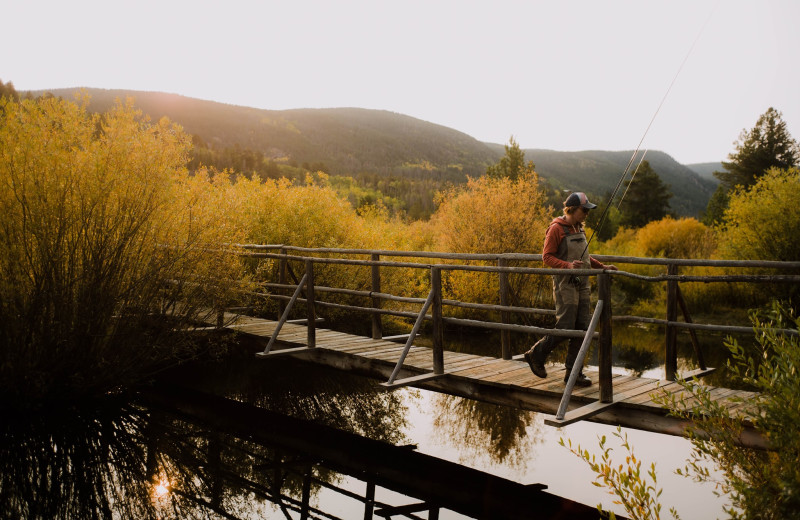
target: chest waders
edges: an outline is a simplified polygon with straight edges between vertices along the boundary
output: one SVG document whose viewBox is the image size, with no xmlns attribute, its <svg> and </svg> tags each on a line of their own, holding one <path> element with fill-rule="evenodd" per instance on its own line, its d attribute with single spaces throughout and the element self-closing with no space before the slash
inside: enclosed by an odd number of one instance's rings
<svg viewBox="0 0 800 520">
<path fill-rule="evenodd" d="M 589 277 L 585 276 L 580 277 L 567 274 L 553 276 L 553 294 L 555 303 L 556 319 L 555 329 L 587 330 L 591 318 L 590 299 L 590 282 Z M 562 225 L 565 234 L 556 253 L 557 258 L 569 262 L 580 259 L 584 264 L 584 269 L 589 267 L 589 255 L 586 247 L 587 241 L 583 228 L 576 232 L 567 225 Z M 533 355 L 544 364 L 548 355 L 566 338 L 554 336 L 545 336 L 536 343 L 532 349 Z M 582 344 L 582 338 L 569 338 L 569 345 L 565 361 L 566 374 L 565 379 L 568 377 Z"/>
</svg>

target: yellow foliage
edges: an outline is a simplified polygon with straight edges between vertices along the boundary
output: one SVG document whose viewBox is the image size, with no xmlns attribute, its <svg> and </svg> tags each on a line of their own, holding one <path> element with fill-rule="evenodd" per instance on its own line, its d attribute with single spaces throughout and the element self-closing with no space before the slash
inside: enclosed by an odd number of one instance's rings
<svg viewBox="0 0 800 520">
<path fill-rule="evenodd" d="M 225 200 L 215 196 L 207 177 L 189 177 L 185 168 L 190 140 L 179 127 L 164 119 L 152 124 L 127 101 L 101 116 L 87 113 L 86 98 L 77 103 L 51 98 L 12 103 L 0 99 L 0 271 L 4 272 L 0 286 L 0 321 L 5 325 L 0 345 L 4 358 L 2 379 L 10 386 L 22 379 L 25 383 L 14 390 L 34 396 L 47 390 L 38 386 L 38 376 L 25 371 L 45 358 L 50 366 L 63 365 L 64 374 L 87 387 L 115 386 L 121 373 L 134 373 L 156 359 L 159 346 L 172 350 L 176 344 L 143 334 L 154 306 L 179 303 L 186 319 L 194 317 L 200 309 L 227 299 L 235 286 L 230 280 L 241 280 L 236 258 L 221 251 L 219 245 L 237 239 L 230 226 L 219 226 L 217 214 L 226 214 Z M 20 368 L 19 378 L 5 371 Z"/>
<path fill-rule="evenodd" d="M 651 222 L 636 232 L 635 245 L 638 255 L 647 257 L 688 258 L 694 259 L 709 258 L 715 250 L 716 244 L 712 231 L 700 222 L 693 218 L 674 219 L 670 216 L 658 221 Z"/>
<path fill-rule="evenodd" d="M 545 206 L 545 197 L 539 188 L 538 174 L 522 174 L 516 181 L 506 177 L 495 178 L 487 176 L 468 180 L 466 186 L 454 188 L 438 196 L 439 207 L 431 220 L 434 236 L 434 249 L 442 251 L 468 253 L 541 253 L 545 232 L 550 220 L 550 208 Z M 447 297 L 464 301 L 498 303 L 499 276 L 459 271 L 447 272 L 444 282 Z M 529 304 L 531 300 L 531 286 L 536 282 L 532 276 L 511 275 L 509 282 L 518 304 Z"/>
<path fill-rule="evenodd" d="M 800 258 L 797 236 L 800 231 L 800 213 L 797 209 L 797 195 L 800 191 L 800 170 L 793 168 L 787 170 L 773 169 L 759 178 L 753 186 L 736 190 L 731 196 L 728 208 L 725 213 L 725 224 L 722 231 L 721 250 L 723 257 L 734 259 L 796 261 Z"/>
<path fill-rule="evenodd" d="M 541 253 L 545 232 L 550 220 L 550 209 L 545 206 L 546 199 L 540 189 L 538 175 L 522 175 L 517 181 L 506 178 L 492 178 L 485 176 L 475 179 L 468 179 L 466 186 L 454 188 L 438 196 L 439 208 L 431 220 L 437 232 L 436 248 L 443 251 L 471 253 Z"/>
</svg>

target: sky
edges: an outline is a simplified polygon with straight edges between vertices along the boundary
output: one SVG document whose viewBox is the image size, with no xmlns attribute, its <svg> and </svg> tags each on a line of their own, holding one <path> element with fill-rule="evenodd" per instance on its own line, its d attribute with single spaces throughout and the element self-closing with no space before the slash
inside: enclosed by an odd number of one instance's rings
<svg viewBox="0 0 800 520">
<path fill-rule="evenodd" d="M 565 0 L 561 1 L 329 0 L 136 0 L 70 1 L 0 0 L 0 80 L 13 83 L 18 91 L 78 87 L 157 91 L 263 109 L 358 107 L 392 111 L 455 129 L 482 141 L 507 144 L 512 136 L 521 147 L 560 150 L 661 150 L 684 164 L 727 160 L 741 132 L 753 128 L 759 116 L 771 106 L 781 112 L 792 137 L 800 139 L 800 0 Z"/>
</svg>

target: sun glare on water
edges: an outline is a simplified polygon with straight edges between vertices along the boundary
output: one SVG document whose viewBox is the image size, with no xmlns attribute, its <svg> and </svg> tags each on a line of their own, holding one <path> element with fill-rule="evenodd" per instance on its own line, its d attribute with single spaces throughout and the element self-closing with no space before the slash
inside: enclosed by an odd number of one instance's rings
<svg viewBox="0 0 800 520">
<path fill-rule="evenodd" d="M 166 497 L 170 492 L 172 485 L 167 479 L 162 479 L 154 484 L 153 491 L 153 497 L 156 499 L 160 499 Z"/>
</svg>

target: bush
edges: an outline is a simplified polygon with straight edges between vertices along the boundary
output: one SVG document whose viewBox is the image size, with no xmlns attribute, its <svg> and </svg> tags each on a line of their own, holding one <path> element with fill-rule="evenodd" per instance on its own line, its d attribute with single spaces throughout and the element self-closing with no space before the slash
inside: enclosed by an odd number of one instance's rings
<svg viewBox="0 0 800 520">
<path fill-rule="evenodd" d="M 694 425 L 685 432 L 694 447 L 687 465 L 676 473 L 704 482 L 714 483 L 720 493 L 728 496 L 732 504 L 724 509 L 733 519 L 800 519 L 800 437 L 796 434 L 800 427 L 800 380 L 797 376 L 800 365 L 800 320 L 779 304 L 774 303 L 770 311 L 751 313 L 758 346 L 749 351 L 733 339 L 725 343 L 733 356 L 727 365 L 734 379 L 756 390 L 753 397 L 731 399 L 737 406 L 732 408 L 711 397 L 709 388 L 697 381 L 679 381 L 685 391 L 682 395 L 663 393 L 657 399 L 671 414 Z M 616 435 L 628 453 L 624 464 L 612 464 L 605 437 L 600 439 L 600 448 L 603 454 L 599 463 L 589 451 L 562 439 L 560 443 L 587 463 L 597 475 L 595 485 L 606 487 L 632 518 L 659 518 L 661 506 L 659 500 L 661 490 L 656 487 L 656 470 L 652 464 L 646 474 L 641 473 L 641 461 L 635 457 L 626 437 L 618 429 Z M 767 450 L 745 446 L 742 441 L 746 424 L 762 435 L 767 444 Z M 719 469 L 724 477 L 719 481 L 709 468 Z"/>
<path fill-rule="evenodd" d="M 0 269 L 4 273 L 0 283 L 0 388 L 3 401 L 20 405 L 49 398 L 68 399 L 89 393 L 106 391 L 147 374 L 161 363 L 189 354 L 172 330 L 193 320 L 211 305 L 226 300 L 240 278 L 237 260 L 218 246 L 236 239 L 227 226 L 218 226 L 216 213 L 223 201 L 207 204 L 212 192 L 205 178 L 189 176 L 185 169 L 189 140 L 182 130 L 165 119 L 151 124 L 129 104 L 119 104 L 104 116 L 87 114 L 85 105 L 51 98 L 18 102 L 0 100 Z M 153 317 L 155 312 L 180 306 L 171 325 Z"/>
<path fill-rule="evenodd" d="M 540 254 L 546 230 L 549 224 L 551 209 L 545 205 L 546 199 L 539 186 L 539 177 L 535 174 L 522 174 L 515 180 L 506 177 L 494 178 L 487 176 L 468 180 L 466 186 L 455 188 L 441 194 L 438 200 L 439 207 L 431 220 L 435 235 L 435 248 L 440 251 L 467 253 L 527 253 Z M 447 273 L 445 283 L 449 290 L 448 297 L 464 301 L 498 303 L 498 276 L 456 271 Z M 518 305 L 528 305 L 535 297 L 537 284 L 550 282 L 542 277 L 535 277 L 528 275 L 509 275 L 509 283 Z"/>
<path fill-rule="evenodd" d="M 797 333 L 800 320 L 776 302 L 768 313 L 753 312 L 751 316 L 756 332 L 757 346 L 751 351 L 732 339 L 725 344 L 733 355 L 727 366 L 735 379 L 754 389 L 757 395 L 745 402 L 739 397 L 744 416 L 733 415 L 730 409 L 711 398 L 707 387 L 695 382 L 681 382 L 688 394 L 682 399 L 663 395 L 662 402 L 678 417 L 694 419 L 696 425 L 686 433 L 693 444 L 693 453 L 688 465 L 679 472 L 700 481 L 714 481 L 705 463 L 719 468 L 724 474 L 724 480 L 717 483 L 722 493 L 730 495 L 732 505 L 726 510 L 734 519 L 781 519 L 800 518 L 800 439 L 796 433 L 800 428 L 800 379 L 796 376 L 800 368 L 800 337 Z M 742 446 L 740 441 L 746 422 L 766 439 L 768 450 L 759 450 Z M 783 333 L 780 329 L 793 329 L 793 333 Z"/>
<path fill-rule="evenodd" d="M 636 244 L 637 256 L 675 258 L 706 259 L 711 257 L 716 248 L 713 232 L 703 224 L 693 218 L 674 219 L 670 217 L 666 217 L 660 220 L 651 222 L 636 232 Z"/>
<path fill-rule="evenodd" d="M 800 256 L 800 244 L 796 238 L 800 230 L 800 211 L 797 211 L 797 195 L 800 191 L 800 170 L 793 168 L 787 170 L 771 169 L 749 188 L 739 188 L 731 196 L 729 206 L 725 213 L 725 224 L 723 228 L 720 243 L 720 251 L 724 258 L 739 259 L 797 261 Z"/>
</svg>

